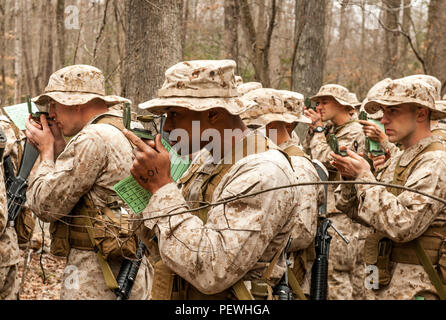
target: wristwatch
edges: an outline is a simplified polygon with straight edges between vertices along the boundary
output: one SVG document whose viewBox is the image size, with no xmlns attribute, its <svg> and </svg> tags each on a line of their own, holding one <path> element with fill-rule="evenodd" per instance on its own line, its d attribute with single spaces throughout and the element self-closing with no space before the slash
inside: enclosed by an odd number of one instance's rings
<svg viewBox="0 0 446 320">
<path fill-rule="evenodd" d="M 313 128 L 313 133 L 320 133 L 324 132 L 325 128 L 321 126 L 317 126 L 314 130 Z"/>
</svg>

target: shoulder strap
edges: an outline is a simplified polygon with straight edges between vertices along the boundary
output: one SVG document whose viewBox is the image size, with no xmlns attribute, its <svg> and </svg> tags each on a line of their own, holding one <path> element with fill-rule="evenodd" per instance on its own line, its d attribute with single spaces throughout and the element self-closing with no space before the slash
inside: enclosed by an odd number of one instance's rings
<svg viewBox="0 0 446 320">
<path fill-rule="evenodd" d="M 307 158 L 308 157 L 300 148 L 295 145 L 291 145 L 287 147 L 282 150 L 289 156 L 298 156 Z"/>
<path fill-rule="evenodd" d="M 93 124 L 107 124 L 111 125 L 115 127 L 121 131 L 124 129 L 124 125 L 123 120 L 121 117 L 107 114 L 103 114 L 96 118 L 92 123 Z"/>
<path fill-rule="evenodd" d="M 402 157 L 401 155 L 399 159 L 395 168 L 394 175 L 392 183 L 403 186 L 407 183 L 408 174 L 412 171 L 412 169 L 418 162 L 423 155 L 428 152 L 437 151 L 446 151 L 446 148 L 441 142 L 435 141 L 428 145 L 422 150 L 411 160 L 407 166 L 400 166 L 400 162 Z M 402 193 L 403 189 L 389 188 L 388 187 L 388 191 L 397 196 Z"/>
</svg>

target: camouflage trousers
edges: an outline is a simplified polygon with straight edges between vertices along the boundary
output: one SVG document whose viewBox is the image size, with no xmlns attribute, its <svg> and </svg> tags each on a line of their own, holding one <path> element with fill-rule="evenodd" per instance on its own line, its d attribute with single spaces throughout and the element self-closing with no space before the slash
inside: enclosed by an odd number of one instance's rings
<svg viewBox="0 0 446 320">
<path fill-rule="evenodd" d="M 102 270 L 97 260 L 96 254 L 92 251 L 79 250 L 75 249 L 71 249 L 64 272 L 62 279 L 62 284 L 60 294 L 60 300 L 116 300 L 115 294 L 107 287 Z M 130 296 L 130 300 L 149 300 L 153 276 L 153 268 L 147 259 L 143 258 Z M 110 266 L 116 278 L 122 263 L 110 263 Z"/>
<path fill-rule="evenodd" d="M 0 267 L 0 300 L 16 300 L 19 287 L 19 283 L 17 275 L 18 270 L 17 265 L 11 265 L 13 266 Z"/>
<path fill-rule="evenodd" d="M 327 300 L 350 300 L 354 299 L 354 277 L 353 273 L 356 263 L 358 251 L 358 229 L 357 224 L 352 221 L 346 214 L 339 214 L 329 217 L 333 224 L 351 243 L 346 244 L 340 236 L 331 228 L 329 229 L 329 233 L 332 237 L 330 248 L 328 275 L 328 291 Z"/>
</svg>

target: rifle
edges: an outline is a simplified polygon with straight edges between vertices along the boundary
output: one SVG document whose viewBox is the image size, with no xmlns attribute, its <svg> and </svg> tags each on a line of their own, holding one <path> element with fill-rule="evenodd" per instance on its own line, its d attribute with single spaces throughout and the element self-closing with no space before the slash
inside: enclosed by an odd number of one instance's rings
<svg viewBox="0 0 446 320">
<path fill-rule="evenodd" d="M 27 180 L 32 169 L 39 154 L 38 150 L 31 145 L 28 141 L 26 141 L 18 175 L 14 176 L 14 171 L 9 156 L 5 160 L 5 175 L 7 175 L 6 186 L 7 184 L 8 219 L 13 225 L 22 208 L 23 205 L 26 201 L 26 193 L 28 185 L 28 181 Z M 27 96 L 28 110 L 31 111 L 32 117 L 41 115 L 33 114 L 31 110 L 31 99 Z"/>
<path fill-rule="evenodd" d="M 136 278 L 143 257 L 146 250 L 144 243 L 140 240 L 138 249 L 136 253 L 136 260 L 131 260 L 125 259 L 121 266 L 119 273 L 117 278 L 118 288 L 114 290 L 115 295 L 117 296 L 117 300 L 128 300 Z"/>
<path fill-rule="evenodd" d="M 118 288 L 113 291 L 117 297 L 117 300 L 128 300 L 143 257 L 146 250 L 144 243 L 140 240 L 136 255 L 136 260 L 124 259 L 117 277 Z M 131 115 L 130 104 L 126 102 L 123 113 L 123 123 L 125 128 L 133 133 L 141 139 L 153 140 L 155 138 L 149 130 L 137 128 L 131 128 Z M 138 117 L 138 120 L 144 122 L 150 122 L 154 120 L 153 116 L 146 115 Z"/>
<path fill-rule="evenodd" d="M 26 141 L 23 155 L 18 175 L 15 177 L 10 175 L 7 179 L 9 186 L 7 189 L 8 215 L 8 220 L 14 223 L 21 210 L 23 205 L 26 201 L 26 193 L 28 185 L 28 181 L 27 180 L 30 173 L 39 154 L 38 150 Z"/>
<path fill-rule="evenodd" d="M 285 255 L 286 268 L 284 273 L 282 277 L 274 289 L 274 294 L 278 296 L 278 300 L 293 300 L 292 290 L 291 289 L 289 285 L 288 276 L 288 265 L 289 267 L 290 263 L 288 260 L 288 255 L 287 253 L 291 244 L 291 237 L 290 237 L 284 250 L 283 251 L 284 257 Z"/>
<path fill-rule="evenodd" d="M 349 245 L 349 240 L 345 238 L 339 230 L 333 225 L 331 220 L 326 217 L 327 205 L 327 198 L 328 190 L 327 185 L 324 185 L 324 204 L 319 207 L 319 223 L 315 239 L 315 244 L 316 258 L 312 267 L 312 273 L 310 289 L 310 298 L 313 300 L 326 300 L 328 286 L 327 282 L 328 278 L 328 269 L 329 251 L 330 243 L 332 238 L 328 232 L 328 228 L 332 227 L 339 236 Z M 318 174 L 319 178 L 323 181 L 328 181 L 328 175 L 318 164 L 313 162 L 313 164 Z"/>
<path fill-rule="evenodd" d="M 382 150 L 381 151 L 379 143 L 372 140 L 368 137 L 366 137 L 365 144 L 368 153 L 372 154 L 372 156 L 379 156 L 384 155 L 387 153 Z M 364 111 L 361 111 L 358 118 L 361 120 L 369 121 L 367 115 L 368 114 Z"/>
</svg>

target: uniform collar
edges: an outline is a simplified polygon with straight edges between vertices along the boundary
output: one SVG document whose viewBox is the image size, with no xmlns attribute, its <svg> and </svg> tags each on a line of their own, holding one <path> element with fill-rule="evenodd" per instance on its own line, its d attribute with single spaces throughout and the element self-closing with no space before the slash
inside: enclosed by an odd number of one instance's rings
<svg viewBox="0 0 446 320">
<path fill-rule="evenodd" d="M 400 159 L 399 165 L 402 166 L 406 166 L 421 152 L 429 145 L 432 143 L 441 140 L 437 137 L 432 135 L 423 139 L 422 139 L 416 144 L 412 146 L 405 150 L 404 151 L 401 156 Z"/>
<path fill-rule="evenodd" d="M 109 115 L 119 117 L 123 117 L 123 111 L 121 110 L 110 109 L 110 110 L 104 113 L 99 114 L 92 118 L 87 124 L 88 125 L 92 124 L 96 119 L 100 117 L 105 115 Z"/>
</svg>

